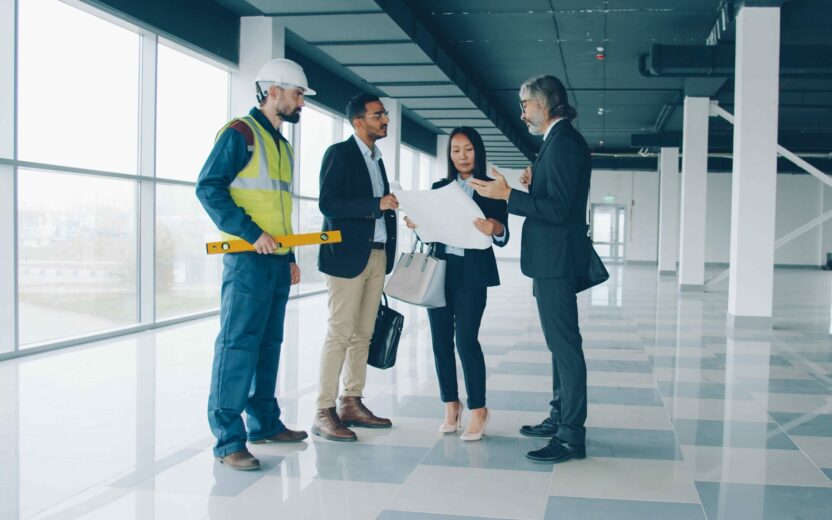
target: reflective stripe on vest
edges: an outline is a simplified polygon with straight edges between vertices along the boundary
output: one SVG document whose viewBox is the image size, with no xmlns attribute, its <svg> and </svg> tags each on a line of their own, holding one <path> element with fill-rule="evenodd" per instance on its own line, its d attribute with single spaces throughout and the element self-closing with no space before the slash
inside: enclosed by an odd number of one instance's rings
<svg viewBox="0 0 832 520">
<path fill-rule="evenodd" d="M 234 202 L 243 209 L 262 230 L 272 235 L 293 234 L 291 225 L 292 205 L 292 182 L 293 158 L 290 146 L 283 140 L 279 140 L 279 150 L 272 135 L 251 116 L 244 116 L 228 123 L 219 134 L 236 121 L 240 121 L 248 126 L 253 136 L 252 156 L 248 164 L 239 172 L 228 188 Z M 222 232 L 222 240 L 231 240 L 239 238 Z M 291 248 L 278 248 L 275 253 L 284 254 L 290 252 Z"/>
</svg>

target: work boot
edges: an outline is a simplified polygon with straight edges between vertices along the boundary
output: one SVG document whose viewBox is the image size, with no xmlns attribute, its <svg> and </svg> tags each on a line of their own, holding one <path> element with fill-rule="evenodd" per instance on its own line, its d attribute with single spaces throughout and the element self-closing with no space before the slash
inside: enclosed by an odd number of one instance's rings
<svg viewBox="0 0 832 520">
<path fill-rule="evenodd" d="M 299 442 L 309 437 L 305 431 L 294 431 L 287 428 L 280 433 L 272 436 L 256 440 L 248 441 L 252 444 L 279 443 L 288 443 Z"/>
<path fill-rule="evenodd" d="M 235 470 L 246 471 L 260 469 L 260 461 L 251 454 L 245 447 L 244 449 L 236 452 L 234 452 L 222 457 L 218 457 L 219 462 Z"/>
<path fill-rule="evenodd" d="M 343 423 L 348 426 L 371 428 L 389 428 L 393 425 L 389 419 L 376 417 L 362 402 L 360 396 L 340 396 L 340 406 L 338 411 L 338 415 Z"/>
<path fill-rule="evenodd" d="M 337 414 L 335 407 L 324 409 L 319 409 L 316 414 L 312 428 L 312 433 L 322 437 L 327 440 L 343 442 L 353 442 L 357 441 L 357 437 L 355 433 L 346 427 Z"/>
</svg>

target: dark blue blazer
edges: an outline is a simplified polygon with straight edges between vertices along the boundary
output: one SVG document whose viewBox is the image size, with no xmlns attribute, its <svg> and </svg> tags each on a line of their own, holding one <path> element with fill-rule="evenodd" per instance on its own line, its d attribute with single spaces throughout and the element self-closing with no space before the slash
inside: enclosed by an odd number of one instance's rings
<svg viewBox="0 0 832 520">
<path fill-rule="evenodd" d="M 484 250 L 474 249 L 465 249 L 463 259 L 464 285 L 471 287 L 485 287 L 496 286 L 500 284 L 499 274 L 493 248 L 490 247 Z M 506 233 L 505 242 L 497 245 L 502 246 L 507 244 L 509 239 L 508 216 L 505 201 L 480 197 L 475 191 L 473 199 L 483 212 L 486 218 L 493 218 L 503 224 Z M 440 258 L 446 258 L 446 244 L 437 244 L 436 255 Z M 437 189 L 445 186 L 453 181 L 449 179 L 443 179 L 432 184 L 432 189 Z"/>
<path fill-rule="evenodd" d="M 523 227 L 521 245 L 521 270 L 527 276 L 533 278 L 558 278 L 585 274 L 589 264 L 589 242 L 586 237 L 586 207 L 591 175 L 591 155 L 585 140 L 569 121 L 564 120 L 557 123 L 543 143 L 533 166 L 532 181 L 529 193 L 513 190 L 508 201 L 508 212 L 526 217 Z"/>
<path fill-rule="evenodd" d="M 320 175 L 319 208 L 324 217 L 322 231 L 341 230 L 343 242 L 336 244 L 322 244 L 319 250 L 318 269 L 328 275 L 346 278 L 354 278 L 364 270 L 370 255 L 375 229 L 376 218 L 384 218 L 387 233 L 386 250 L 387 259 L 386 272 L 391 272 L 395 260 L 397 231 L 396 214 L 393 210 L 380 211 L 380 197 L 374 197 L 370 174 L 354 136 L 342 142 L 334 144 L 327 149 L 322 160 Z M 389 186 L 383 162 L 379 161 L 386 196 L 389 192 Z"/>
</svg>

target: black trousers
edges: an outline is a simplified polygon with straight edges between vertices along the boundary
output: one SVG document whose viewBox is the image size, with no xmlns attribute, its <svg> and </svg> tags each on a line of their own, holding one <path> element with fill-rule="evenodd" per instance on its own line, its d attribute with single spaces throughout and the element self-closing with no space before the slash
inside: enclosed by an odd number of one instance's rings
<svg viewBox="0 0 832 520">
<path fill-rule="evenodd" d="M 459 400 L 454 349 L 454 337 L 461 362 L 468 399 L 466 404 L 470 410 L 485 407 L 485 366 L 483 353 L 478 338 L 478 334 L 487 299 L 487 287 L 470 287 L 463 284 L 463 258 L 450 253 L 447 257 L 445 287 L 446 307 L 428 310 L 436 368 L 439 381 L 442 402 L 453 402 Z"/>
<path fill-rule="evenodd" d="M 574 278 L 541 278 L 533 280 L 534 293 L 536 297 L 540 320 L 547 346 L 552 356 L 553 398 L 550 404 L 550 419 L 558 425 L 557 437 L 571 444 L 584 444 L 586 434 L 585 425 L 587 414 L 587 402 L 586 365 L 582 348 L 582 339 L 579 328 Z"/>
</svg>

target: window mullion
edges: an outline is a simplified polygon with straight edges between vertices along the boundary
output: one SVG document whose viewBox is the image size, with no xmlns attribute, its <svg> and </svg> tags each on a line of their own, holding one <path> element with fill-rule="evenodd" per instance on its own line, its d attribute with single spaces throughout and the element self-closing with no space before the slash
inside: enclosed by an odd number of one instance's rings
<svg viewBox="0 0 832 520">
<path fill-rule="evenodd" d="M 156 315 L 156 267 L 155 263 L 156 249 L 156 191 L 155 180 L 146 180 L 155 179 L 156 159 L 157 59 L 158 53 L 157 36 L 150 33 L 143 33 L 141 39 L 140 73 L 139 162 L 139 174 L 146 179 L 139 181 L 138 256 L 138 322 L 144 325 L 154 323 Z"/>
<path fill-rule="evenodd" d="M 18 239 L 17 235 L 17 166 L 12 165 L 0 165 L 0 234 L 10 247 L 0 248 L 0 319 L 0 353 L 15 351 L 18 347 L 17 264 Z M 0 70 L 13 72 L 0 75 L 0 157 L 16 160 L 16 137 L 17 115 L 16 89 L 17 77 L 16 35 L 17 31 L 17 2 L 13 0 L 0 0 Z"/>
</svg>

